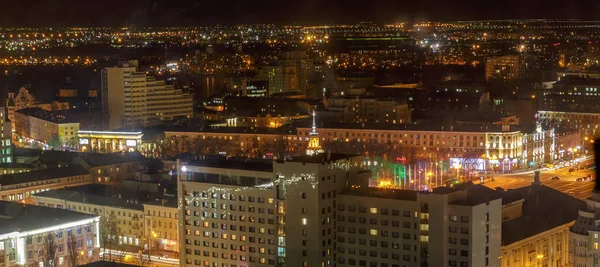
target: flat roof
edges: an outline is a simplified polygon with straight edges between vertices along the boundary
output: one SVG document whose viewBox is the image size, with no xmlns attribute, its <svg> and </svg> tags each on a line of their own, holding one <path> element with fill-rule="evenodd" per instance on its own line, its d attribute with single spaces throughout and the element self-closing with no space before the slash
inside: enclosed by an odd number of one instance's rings
<svg viewBox="0 0 600 267">
<path fill-rule="evenodd" d="M 247 170 L 251 171 L 272 172 L 273 170 L 273 160 L 250 159 L 250 158 L 245 159 L 218 157 L 208 157 L 201 160 L 192 160 L 184 164 L 188 166 L 207 167 L 217 168 L 232 169 Z"/>
<path fill-rule="evenodd" d="M 503 204 L 507 204 L 522 199 L 524 200 L 523 205 L 522 216 L 502 223 L 502 247 L 524 239 L 552 229 L 565 224 L 572 222 L 578 218 L 579 210 L 585 210 L 587 205 L 586 202 L 544 185 L 531 185 L 529 186 L 509 190 L 502 193 L 503 197 Z"/>
<path fill-rule="evenodd" d="M 40 108 L 26 108 L 15 111 L 28 116 L 55 123 L 59 124 L 76 123 L 80 122 L 76 120 L 65 111 L 50 111 L 44 110 Z"/>
<path fill-rule="evenodd" d="M 335 162 L 341 160 L 350 159 L 359 155 L 348 154 L 336 153 L 319 153 L 321 154 L 309 155 L 303 155 L 297 156 L 287 160 L 285 161 L 294 162 L 319 163 L 326 163 Z M 277 161 L 280 162 L 284 162 L 282 161 Z"/>
<path fill-rule="evenodd" d="M 78 164 L 70 164 L 60 168 L 55 168 L 39 170 L 28 172 L 18 173 L 12 174 L 0 175 L 0 185 L 4 186 L 7 185 L 12 185 L 32 182 L 41 181 L 73 176 L 83 175 L 90 174 L 84 167 Z"/>
<path fill-rule="evenodd" d="M 99 218 L 99 216 L 81 213 L 73 211 L 62 209 L 31 205 L 20 204 L 16 202 L 0 201 L 0 234 L 5 234 L 15 232 L 22 232 L 62 225 L 66 223 L 87 219 Z"/>
<path fill-rule="evenodd" d="M 92 205 L 117 207 L 135 210 L 143 210 L 143 204 L 162 206 L 162 199 L 165 198 L 169 201 L 164 206 L 171 207 L 177 203 L 172 197 L 164 197 L 161 193 L 140 191 L 99 184 L 89 184 L 86 185 L 42 192 L 36 194 L 36 196 L 50 198 L 59 199 L 72 202 L 81 203 L 94 204 Z"/>
</svg>

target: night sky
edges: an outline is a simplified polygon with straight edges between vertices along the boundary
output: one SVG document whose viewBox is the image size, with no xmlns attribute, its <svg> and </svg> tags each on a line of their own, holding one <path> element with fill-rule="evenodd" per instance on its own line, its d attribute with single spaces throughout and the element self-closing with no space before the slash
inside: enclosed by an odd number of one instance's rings
<svg viewBox="0 0 600 267">
<path fill-rule="evenodd" d="M 366 0 L 360 1 L 344 0 L 207 0 L 19 0 L 3 1 L 0 11 L 0 26 L 66 26 L 70 25 L 91 26 L 107 26 L 140 25 L 144 26 L 173 25 L 201 25 L 251 23 L 324 23 L 335 22 L 339 23 L 365 21 L 384 22 L 403 21 L 445 20 L 509 19 L 514 18 L 555 18 L 600 19 L 600 0 L 521 0 L 381 0 Z"/>
</svg>

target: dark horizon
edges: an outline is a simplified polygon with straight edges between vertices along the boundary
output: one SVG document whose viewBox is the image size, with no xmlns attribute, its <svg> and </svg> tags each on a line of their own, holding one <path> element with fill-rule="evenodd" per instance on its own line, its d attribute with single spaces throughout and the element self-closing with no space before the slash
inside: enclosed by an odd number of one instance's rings
<svg viewBox="0 0 600 267">
<path fill-rule="evenodd" d="M 409 2 L 388 0 L 356 1 L 329 0 L 279 1 L 270 0 L 256 1 L 233 0 L 229 1 L 199 0 L 106 0 L 99 2 L 68 0 L 43 1 L 35 0 L 5 3 L 0 13 L 0 25 L 8 27 L 31 26 L 39 27 L 82 26 L 123 26 L 127 25 L 148 26 L 238 24 L 270 23 L 277 24 L 306 24 L 349 23 L 363 21 L 372 21 L 378 23 L 390 23 L 400 21 L 442 21 L 520 19 L 570 19 L 593 20 L 600 17 L 600 1 L 589 0 L 569 1 L 559 3 L 537 0 L 524 2 L 514 0 L 499 2 L 467 0 L 457 1 L 435 0 L 417 2 L 413 1 Z"/>
</svg>

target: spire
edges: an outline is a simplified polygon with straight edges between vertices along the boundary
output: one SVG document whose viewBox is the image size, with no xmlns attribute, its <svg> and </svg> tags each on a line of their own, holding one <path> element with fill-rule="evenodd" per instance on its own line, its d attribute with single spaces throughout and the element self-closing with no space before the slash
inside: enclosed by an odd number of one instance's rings
<svg viewBox="0 0 600 267">
<path fill-rule="evenodd" d="M 316 113 L 314 109 L 313 108 L 312 116 L 313 120 L 312 127 L 312 131 L 311 133 L 315 134 L 316 132 Z"/>
<path fill-rule="evenodd" d="M 313 109 L 312 114 L 313 122 L 312 126 L 312 130 L 310 134 L 308 146 L 306 152 L 306 154 L 310 156 L 311 155 L 320 154 L 324 152 L 320 145 L 320 141 L 318 136 L 318 132 L 316 130 L 316 111 L 315 113 L 316 105 Z"/>
</svg>

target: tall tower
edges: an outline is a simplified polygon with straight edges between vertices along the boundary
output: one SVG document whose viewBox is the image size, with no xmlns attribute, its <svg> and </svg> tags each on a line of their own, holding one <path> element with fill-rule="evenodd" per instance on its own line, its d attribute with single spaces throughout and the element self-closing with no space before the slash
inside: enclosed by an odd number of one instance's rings
<svg viewBox="0 0 600 267">
<path fill-rule="evenodd" d="M 307 155 L 314 155 L 319 154 L 324 152 L 320 145 L 320 141 L 318 136 L 318 132 L 316 130 L 316 111 L 315 113 L 316 105 L 313 109 L 312 114 L 313 121 L 311 134 L 310 132 L 309 137 L 309 141 L 308 146 L 306 152 Z"/>
</svg>

